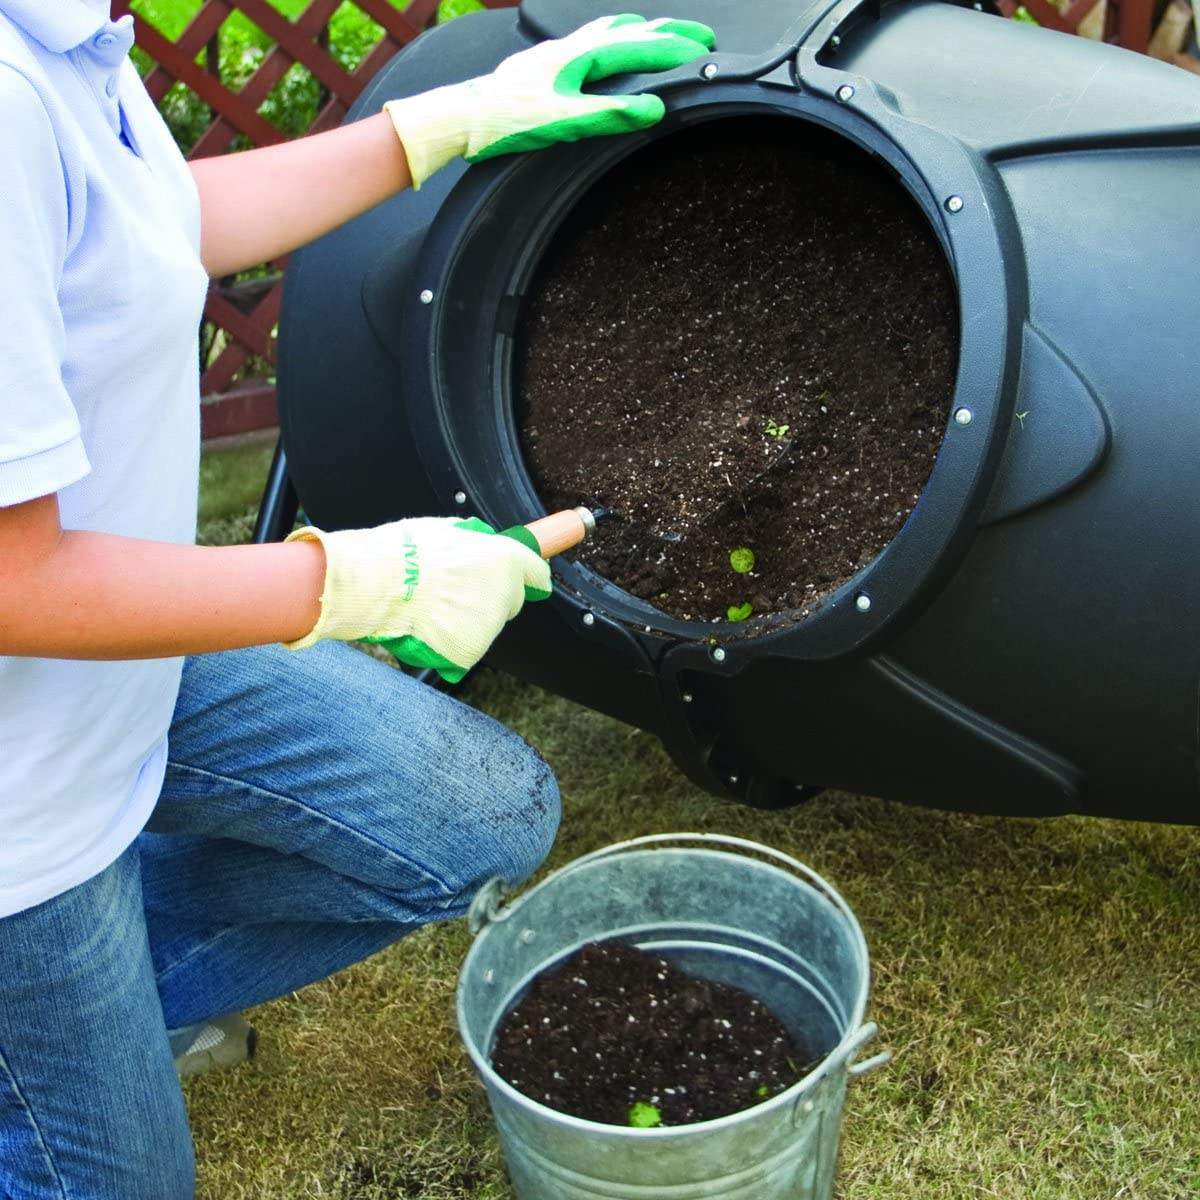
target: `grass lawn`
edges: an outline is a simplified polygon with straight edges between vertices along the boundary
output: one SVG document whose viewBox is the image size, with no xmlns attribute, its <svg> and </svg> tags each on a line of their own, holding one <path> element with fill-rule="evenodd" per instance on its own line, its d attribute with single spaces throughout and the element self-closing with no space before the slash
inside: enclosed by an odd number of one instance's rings
<svg viewBox="0 0 1200 1200">
<path fill-rule="evenodd" d="M 1039 822 L 947 814 L 833 793 L 787 813 L 759 813 L 705 796 L 677 773 L 653 738 L 509 678 L 479 671 L 459 695 L 510 725 L 541 750 L 559 774 L 565 818 L 551 866 L 628 835 L 671 830 L 729 831 L 789 850 L 837 884 L 860 916 L 872 954 L 876 982 L 871 1010 L 897 1060 L 849 1091 L 839 1191 L 846 1200 L 930 1200 L 1003 1197 L 1007 1200 L 1184 1200 L 1200 1190 L 1200 830 L 1067 818 Z M 459 923 L 427 929 L 349 971 L 257 1010 L 261 1052 L 254 1064 L 188 1085 L 203 1200 L 318 1197 L 342 1200 L 496 1200 L 508 1196 L 483 1096 L 458 1045 L 451 1010 L 457 968 L 469 941 Z M 233 465 L 207 461 L 205 478 L 227 498 L 255 491 L 267 466 L 262 454 Z M 244 537 L 252 518 L 206 496 L 202 536 L 222 542 Z"/>
</svg>

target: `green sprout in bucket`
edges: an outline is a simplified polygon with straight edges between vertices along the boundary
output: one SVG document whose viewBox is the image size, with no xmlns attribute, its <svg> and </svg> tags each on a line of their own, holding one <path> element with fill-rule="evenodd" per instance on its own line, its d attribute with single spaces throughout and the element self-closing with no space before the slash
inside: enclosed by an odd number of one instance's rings
<svg viewBox="0 0 1200 1200">
<path fill-rule="evenodd" d="M 662 1117 L 658 1107 L 650 1103 L 638 1101 L 631 1106 L 628 1113 L 628 1125 L 635 1128 L 653 1128 L 662 1125 Z"/>
<path fill-rule="evenodd" d="M 752 606 L 748 601 L 742 604 L 728 607 L 727 612 L 727 617 L 730 622 L 738 622 L 746 620 L 751 614 L 753 610 Z"/>
</svg>

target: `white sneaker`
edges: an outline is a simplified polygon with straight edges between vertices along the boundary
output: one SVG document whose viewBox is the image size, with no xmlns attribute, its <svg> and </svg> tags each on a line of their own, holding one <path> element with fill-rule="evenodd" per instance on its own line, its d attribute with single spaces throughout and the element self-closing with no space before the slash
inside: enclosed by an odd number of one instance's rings
<svg viewBox="0 0 1200 1200">
<path fill-rule="evenodd" d="M 177 1073 L 181 1079 L 249 1060 L 254 1056 L 257 1040 L 256 1031 L 240 1013 L 227 1016 L 174 1031 L 169 1034 Z"/>
</svg>

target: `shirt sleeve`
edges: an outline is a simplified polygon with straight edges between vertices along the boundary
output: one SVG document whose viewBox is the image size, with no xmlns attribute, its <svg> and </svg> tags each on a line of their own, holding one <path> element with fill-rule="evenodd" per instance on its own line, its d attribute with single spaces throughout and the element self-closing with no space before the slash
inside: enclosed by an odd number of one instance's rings
<svg viewBox="0 0 1200 1200">
<path fill-rule="evenodd" d="M 0 294 L 4 295 L 0 308 L 0 506 L 13 505 L 55 492 L 85 476 L 90 469 L 75 407 L 62 380 L 66 331 L 57 293 L 68 237 L 68 196 L 57 140 L 48 113 L 32 83 L 14 69 L 0 63 Z"/>
</svg>

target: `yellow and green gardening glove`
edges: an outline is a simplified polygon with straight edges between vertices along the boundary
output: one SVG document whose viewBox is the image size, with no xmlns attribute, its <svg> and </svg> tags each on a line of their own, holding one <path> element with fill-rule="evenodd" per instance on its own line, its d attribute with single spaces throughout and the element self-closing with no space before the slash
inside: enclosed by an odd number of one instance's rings
<svg viewBox="0 0 1200 1200">
<path fill-rule="evenodd" d="M 492 527 L 477 519 L 415 518 L 368 529 L 329 533 L 310 527 L 294 531 L 287 540 L 318 540 L 324 549 L 326 568 L 319 620 L 308 636 L 286 644 L 289 649 L 303 649 L 322 639 L 361 640 L 384 645 L 398 660 L 410 666 L 435 669 L 446 682 L 457 682 L 476 664 L 508 621 L 518 614 L 525 600 L 543 600 L 551 595 L 551 570 L 538 554 L 536 540 L 521 526 L 497 536 Z"/>
<path fill-rule="evenodd" d="M 712 29 L 697 22 L 664 18 L 648 21 L 637 15 L 627 14 L 596 19 L 563 39 L 546 41 L 503 60 L 493 73 L 383 105 L 405 149 L 415 189 L 453 158 L 462 156 L 472 163 L 498 155 L 531 150 L 593 136 L 624 133 L 652 126 L 664 116 L 665 105 L 657 95 L 595 95 L 582 92 L 583 85 L 617 74 L 659 71 L 679 67 L 711 51 L 716 43 Z"/>
</svg>

